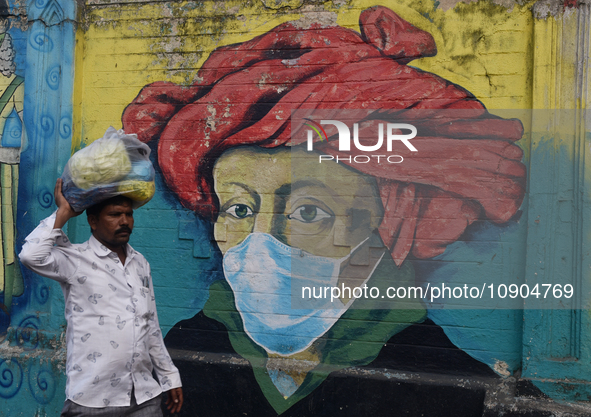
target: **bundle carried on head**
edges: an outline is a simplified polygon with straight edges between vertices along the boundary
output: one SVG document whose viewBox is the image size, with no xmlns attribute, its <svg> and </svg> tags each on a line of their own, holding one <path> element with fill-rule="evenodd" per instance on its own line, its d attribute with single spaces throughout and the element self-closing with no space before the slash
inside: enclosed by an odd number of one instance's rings
<svg viewBox="0 0 591 417">
<path fill-rule="evenodd" d="M 82 211 L 89 207 L 114 196 L 121 195 L 128 197 L 134 202 L 134 208 L 138 208 L 148 202 L 155 194 L 154 169 L 149 158 L 150 148 L 138 140 L 137 135 L 133 134 L 127 134 L 122 130 L 117 131 L 114 127 L 109 127 L 104 136 L 74 154 L 68 162 L 61 177 L 63 181 L 62 191 L 65 197 L 75 211 Z"/>
</svg>

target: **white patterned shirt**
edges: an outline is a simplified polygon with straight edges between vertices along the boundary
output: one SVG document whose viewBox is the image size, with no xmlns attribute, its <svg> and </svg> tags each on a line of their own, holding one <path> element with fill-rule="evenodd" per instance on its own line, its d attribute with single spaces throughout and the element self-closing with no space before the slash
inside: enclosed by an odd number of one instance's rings
<svg viewBox="0 0 591 417">
<path fill-rule="evenodd" d="M 117 255 L 104 246 L 93 236 L 84 244 L 72 244 L 61 229 L 54 229 L 55 213 L 42 222 L 27 238 L 19 257 L 23 264 L 38 274 L 59 281 L 64 294 L 67 329 L 66 398 L 80 405 L 88 407 L 127 406 L 130 402 L 133 389 L 137 403 L 141 404 L 165 391 L 182 386 L 180 376 L 165 347 L 158 321 L 149 263 L 127 243 L 125 266 L 121 263 Z M 159 382 L 151 375 L 154 369 Z"/>
</svg>

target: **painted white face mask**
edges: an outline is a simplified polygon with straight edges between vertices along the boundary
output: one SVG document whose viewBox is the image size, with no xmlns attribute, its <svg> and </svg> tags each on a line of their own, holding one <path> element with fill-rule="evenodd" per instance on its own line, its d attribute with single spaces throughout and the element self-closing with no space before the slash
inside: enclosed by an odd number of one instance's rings
<svg viewBox="0 0 591 417">
<path fill-rule="evenodd" d="M 223 268 L 226 279 L 233 291 L 237 308 L 243 320 L 245 331 L 253 341 L 270 353 L 290 355 L 303 351 L 330 329 L 346 310 L 346 306 L 338 299 L 330 303 L 330 295 L 306 309 L 292 309 L 292 282 L 297 289 L 306 286 L 337 286 L 341 265 L 361 243 L 343 258 L 335 259 L 312 255 L 282 243 L 269 234 L 259 233 L 252 233 L 240 244 L 228 250 L 223 259 Z M 294 297 L 302 296 L 294 292 Z"/>
</svg>

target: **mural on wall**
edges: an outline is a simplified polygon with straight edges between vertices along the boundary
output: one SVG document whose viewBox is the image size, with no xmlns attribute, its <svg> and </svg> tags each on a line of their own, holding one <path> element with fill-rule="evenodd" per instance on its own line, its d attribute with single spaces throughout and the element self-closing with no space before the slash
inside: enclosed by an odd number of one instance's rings
<svg viewBox="0 0 591 417">
<path fill-rule="evenodd" d="M 12 306 L 12 298 L 24 294 L 24 284 L 19 265 L 15 254 L 16 220 L 20 153 L 26 144 L 26 137 L 23 125 L 24 91 L 24 78 L 15 73 L 16 69 L 15 60 L 16 52 L 14 48 L 11 35 L 7 32 L 10 24 L 8 19 L 9 13 L 7 2 L 2 2 L 0 6 L 0 135 L 0 170 L 1 208 L 0 212 L 1 226 L 0 254 L 3 260 L 0 270 L 0 295 L 2 299 L 0 303 L 0 313 L 7 316 L 0 323 L 8 324 Z M 6 329 L 0 326 L 0 335 L 4 334 Z"/>
<path fill-rule="evenodd" d="M 0 153 L 0 179 L 2 186 L 2 210 L 0 214 L 2 218 L 2 250 L 4 265 L 0 279 L 0 288 L 4 294 L 4 302 L 0 307 L 5 313 L 10 314 L 13 296 L 21 296 L 24 289 L 23 281 L 18 262 L 15 262 L 16 209 L 18 186 L 18 165 L 20 158 L 21 147 L 24 142 L 24 130 L 22 126 L 22 119 L 24 95 L 24 79 L 14 73 L 14 52 L 10 35 L 6 32 L 0 36 L 0 53 L 4 55 L 0 59 L 0 64 L 4 66 L 0 71 L 3 75 L 0 79 L 2 95 L 0 97 L 0 130 L 2 134 Z"/>
<path fill-rule="evenodd" d="M 207 1 L 86 3 L 84 13 L 77 13 L 75 1 L 43 0 L 9 4 L 10 26 L 0 26 L 0 56 L 12 37 L 16 75 L 3 74 L 0 155 L 21 155 L 17 166 L 0 158 L 3 220 L 0 277 L 0 415 L 57 415 L 61 409 L 64 390 L 61 293 L 59 287 L 27 271 L 11 271 L 11 212 L 17 211 L 16 244 L 54 209 L 51 189 L 72 151 L 98 137 L 123 114 L 123 128 L 139 133 L 160 168 L 154 201 L 135 214 L 143 227 L 133 242 L 152 262 L 162 328 L 183 372 L 187 397 L 184 415 L 381 415 L 396 409 L 427 415 L 482 407 L 484 393 L 420 383 L 424 375 L 499 377 L 518 371 L 552 398 L 585 399 L 581 389 L 554 387 L 556 380 L 587 381 L 589 345 L 581 336 L 589 318 L 577 310 L 548 313 L 513 310 L 436 310 L 417 302 L 407 308 L 389 301 L 391 308 L 367 309 L 343 296 L 335 312 L 293 311 L 287 307 L 288 277 L 300 255 L 309 270 L 330 272 L 326 283 L 364 283 L 373 287 L 471 279 L 481 282 L 495 276 L 539 280 L 539 275 L 574 274 L 563 262 L 573 255 L 570 216 L 585 218 L 583 192 L 568 181 L 588 151 L 583 137 L 578 146 L 557 147 L 544 116 L 539 116 L 544 140 L 522 135 L 517 116 L 527 125 L 533 119 L 511 112 L 503 120 L 490 115 L 502 109 L 544 108 L 573 89 L 556 82 L 555 63 L 571 62 L 568 53 L 584 57 L 572 33 L 586 15 L 575 13 L 574 6 L 548 12 L 548 2 L 535 3 L 389 0 L 375 1 L 395 11 L 373 7 L 373 0 Z M 306 149 L 306 137 L 294 137 L 292 110 L 377 109 L 376 121 L 404 120 L 416 108 L 423 112 L 450 108 L 456 128 L 419 124 L 418 157 L 396 147 L 405 160 L 391 171 L 378 164 L 318 163 Z M 315 136 L 314 153 L 339 157 L 335 132 L 324 126 L 329 135 Z M 68 227 L 73 240 L 85 241 L 89 230 L 84 219 Z M 531 166 L 526 200 L 522 159 Z M 315 180 L 294 190 L 294 179 Z M 566 315 L 583 319 L 573 325 Z M 363 124 L 365 116 L 350 121 Z"/>
<path fill-rule="evenodd" d="M 300 415 L 313 410 L 333 413 L 340 407 L 367 411 L 369 404 L 391 407 L 400 405 L 400 395 L 381 395 L 378 382 L 343 377 L 350 366 L 412 370 L 433 370 L 496 375 L 479 358 L 454 347 L 441 328 L 431 321 L 419 300 L 413 306 L 384 309 L 357 308 L 351 297 L 341 297 L 341 308 L 333 310 L 291 310 L 290 282 L 293 255 L 304 258 L 308 274 L 328 269 L 330 284 L 358 282 L 384 289 L 393 283 L 410 286 L 419 280 L 414 263 L 439 257 L 446 249 L 469 231 L 472 224 L 515 222 L 524 197 L 526 174 L 521 149 L 513 143 L 523 137 L 521 122 L 492 116 L 471 92 L 440 77 L 407 65 L 414 59 L 437 54 L 433 37 L 383 6 L 363 10 L 359 19 L 361 33 L 339 26 L 288 22 L 246 42 L 217 48 L 199 70 L 196 83 L 188 87 L 160 81 L 144 87 L 122 116 L 124 130 L 157 147 L 157 161 L 166 184 L 183 206 L 213 223 L 213 237 L 223 257 L 222 267 L 225 279 L 212 283 L 206 305 L 194 318 L 180 322 L 166 337 L 169 348 L 237 355 L 235 362 L 218 364 L 187 360 L 179 364 L 187 394 L 186 416 L 198 413 L 209 415 Z M 318 154 L 340 156 L 336 131 L 315 139 L 313 154 L 305 150 L 306 140 L 292 138 L 291 111 L 299 109 L 379 109 L 365 118 L 392 121 L 409 109 L 454 111 L 454 116 L 435 124 L 417 119 L 416 156 L 408 149 L 396 149 L 406 160 L 394 167 L 373 162 L 361 165 L 349 161 L 318 163 Z M 481 407 L 482 399 L 465 396 L 440 402 L 427 386 L 407 398 L 415 407 Z M 428 354 L 416 355 L 423 345 L 446 349 L 446 357 Z M 362 145 L 371 146 L 376 140 L 360 135 Z"/>
<path fill-rule="evenodd" d="M 73 74 L 72 62 L 76 17 L 76 5 L 66 1 L 43 0 L 32 2 L 3 2 L 0 12 L 3 18 L 0 24 L 0 133 L 0 174 L 2 237 L 1 253 L 3 257 L 0 275 L 0 301 L 4 306 L 0 312 L 0 415 L 58 415 L 63 405 L 65 348 L 60 343 L 64 322 L 63 311 L 55 312 L 54 294 L 61 296 L 59 287 L 27 270 L 14 261 L 25 237 L 40 220 L 54 211 L 52 191 L 58 170 L 69 157 L 71 145 L 72 84 Z"/>
</svg>

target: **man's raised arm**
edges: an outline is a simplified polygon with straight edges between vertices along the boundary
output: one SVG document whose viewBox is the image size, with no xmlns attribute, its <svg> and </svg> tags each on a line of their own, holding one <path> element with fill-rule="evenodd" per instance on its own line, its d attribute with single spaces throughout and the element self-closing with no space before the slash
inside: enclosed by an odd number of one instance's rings
<svg viewBox="0 0 591 417">
<path fill-rule="evenodd" d="M 77 269 L 77 265 L 67 254 L 65 249 L 72 245 L 61 229 L 69 219 L 81 214 L 73 211 L 61 192 L 62 180 L 58 179 L 55 186 L 54 195 L 58 210 L 39 224 L 27 237 L 19 256 L 20 261 L 27 267 L 40 275 L 50 278 L 62 283 L 67 283 L 69 279 Z"/>
</svg>

